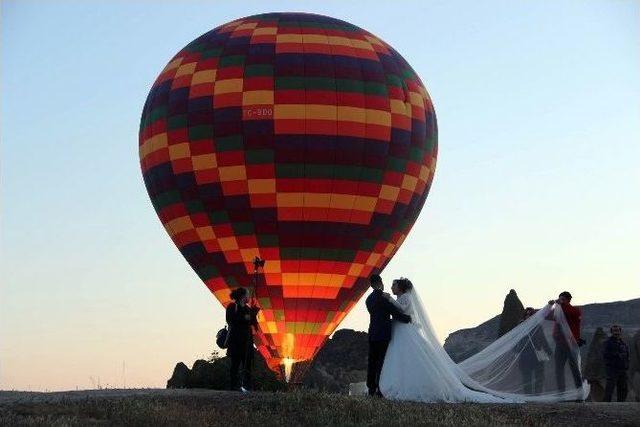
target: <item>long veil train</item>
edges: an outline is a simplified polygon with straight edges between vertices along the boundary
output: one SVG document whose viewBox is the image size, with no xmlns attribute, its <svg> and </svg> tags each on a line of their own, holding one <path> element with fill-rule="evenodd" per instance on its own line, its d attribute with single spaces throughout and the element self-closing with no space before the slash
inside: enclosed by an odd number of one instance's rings
<svg viewBox="0 0 640 427">
<path fill-rule="evenodd" d="M 513 402 L 549 402 L 585 400 L 589 393 L 589 386 L 581 377 L 579 348 L 571 333 L 560 305 L 546 305 L 532 316 L 498 339 L 480 352 L 457 364 L 450 357 L 437 339 L 425 308 L 418 294 L 410 290 L 412 323 L 417 327 L 425 347 L 422 352 L 426 351 L 429 355 L 431 365 L 436 366 L 442 377 L 447 377 L 451 380 L 458 380 L 469 389 L 489 394 Z M 425 387 L 438 386 L 425 384 Z"/>
<path fill-rule="evenodd" d="M 478 353 L 457 364 L 453 362 L 437 339 L 425 308 L 418 294 L 414 291 L 410 291 L 413 309 L 412 317 L 418 325 L 422 336 L 443 365 L 449 365 L 453 373 L 469 388 L 515 401 L 548 402 L 583 400 L 589 395 L 589 386 L 581 377 L 579 348 L 570 330 L 561 307 L 557 304 L 545 306 L 523 322 Z"/>
</svg>

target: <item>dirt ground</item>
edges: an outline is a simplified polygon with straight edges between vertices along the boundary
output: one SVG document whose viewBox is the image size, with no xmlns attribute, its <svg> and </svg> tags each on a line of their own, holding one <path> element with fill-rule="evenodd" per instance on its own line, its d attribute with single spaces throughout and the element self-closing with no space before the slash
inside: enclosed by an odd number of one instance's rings
<svg viewBox="0 0 640 427">
<path fill-rule="evenodd" d="M 130 389 L 126 390 L 100 390 L 45 393 L 0 391 L 0 425 L 189 425 L 193 426 L 264 425 L 354 425 L 568 425 L 593 426 L 616 425 L 640 426 L 640 403 L 584 403 L 492 405 L 478 404 L 424 404 L 301 391 L 285 393 L 255 393 L 245 394 L 207 390 Z"/>
</svg>

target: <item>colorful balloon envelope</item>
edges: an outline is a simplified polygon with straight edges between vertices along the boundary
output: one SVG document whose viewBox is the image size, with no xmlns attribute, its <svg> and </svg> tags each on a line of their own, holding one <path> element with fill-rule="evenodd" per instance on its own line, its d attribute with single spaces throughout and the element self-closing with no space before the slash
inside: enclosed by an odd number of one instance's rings
<svg viewBox="0 0 640 427">
<path fill-rule="evenodd" d="M 208 288 L 224 306 L 230 304 L 229 290 L 241 286 L 250 288 L 261 308 L 255 345 L 273 370 L 283 372 L 294 365 L 293 378 L 298 380 L 322 345 L 368 288 L 368 276 L 381 272 L 405 239 L 426 200 L 435 169 L 437 150 L 437 125 L 431 100 L 419 77 L 398 52 L 376 36 L 350 23 L 324 16 L 298 13 L 272 13 L 246 17 L 223 25 L 195 39 L 173 57 L 155 81 L 143 109 L 139 138 L 139 151 L 145 184 L 156 212 L 177 247 Z M 253 285 L 253 261 L 256 256 L 267 261 Z"/>
</svg>

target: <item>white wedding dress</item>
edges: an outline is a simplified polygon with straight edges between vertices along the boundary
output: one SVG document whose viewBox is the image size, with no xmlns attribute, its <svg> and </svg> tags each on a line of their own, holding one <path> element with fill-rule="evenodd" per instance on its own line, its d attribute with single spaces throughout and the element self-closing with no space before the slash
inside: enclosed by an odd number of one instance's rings
<svg viewBox="0 0 640 427">
<path fill-rule="evenodd" d="M 477 354 L 458 364 L 451 359 L 437 339 L 421 300 L 415 291 L 410 290 L 393 301 L 403 312 L 411 316 L 411 323 L 394 322 L 392 336 L 385 358 L 379 384 L 380 390 L 384 397 L 391 399 L 425 402 L 460 402 L 507 403 L 531 401 L 538 402 L 552 402 L 566 400 L 585 400 L 589 391 L 589 385 L 576 377 L 570 366 L 560 355 L 569 355 L 580 364 L 578 347 L 572 337 L 560 306 L 547 306 Z"/>
</svg>

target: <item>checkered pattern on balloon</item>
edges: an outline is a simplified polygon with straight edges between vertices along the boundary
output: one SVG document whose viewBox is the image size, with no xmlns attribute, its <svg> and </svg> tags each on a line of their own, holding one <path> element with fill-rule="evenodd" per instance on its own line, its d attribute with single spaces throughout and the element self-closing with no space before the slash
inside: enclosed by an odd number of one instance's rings
<svg viewBox="0 0 640 427">
<path fill-rule="evenodd" d="M 225 306 L 230 303 L 229 290 L 242 285 L 251 289 L 261 307 L 256 346 L 274 372 L 293 366 L 292 379 L 299 380 L 322 345 L 368 288 L 368 276 L 381 272 L 407 236 L 425 202 L 433 178 L 437 152 L 437 130 L 435 114 L 430 97 L 416 73 L 396 51 L 379 38 L 347 22 L 312 14 L 276 13 L 245 17 L 218 27 L 188 44 L 168 63 L 153 85 L 143 109 L 139 138 L 139 149 L 144 181 L 157 214 L 179 250 L 212 293 Z M 253 261 L 257 255 L 267 261 L 253 288 Z"/>
</svg>

